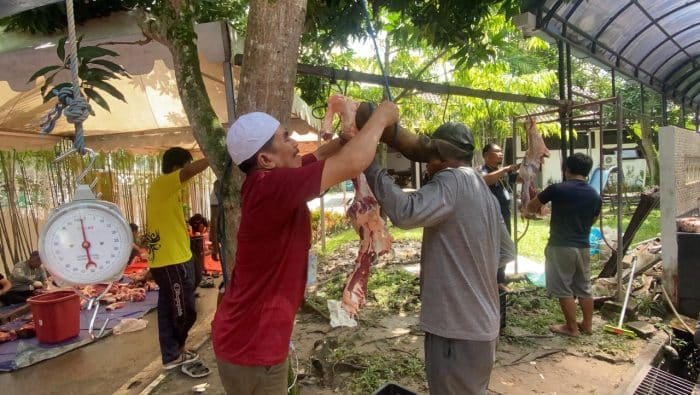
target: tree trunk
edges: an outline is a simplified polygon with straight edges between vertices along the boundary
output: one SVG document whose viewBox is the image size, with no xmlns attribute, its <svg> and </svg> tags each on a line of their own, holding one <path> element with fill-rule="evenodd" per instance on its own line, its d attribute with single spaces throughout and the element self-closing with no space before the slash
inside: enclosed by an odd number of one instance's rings
<svg viewBox="0 0 700 395">
<path fill-rule="evenodd" d="M 144 22 L 140 25 L 144 34 L 168 47 L 172 56 L 179 94 L 194 136 L 215 174 L 220 178 L 226 174 L 222 205 L 226 216 L 225 226 L 227 231 L 222 241 L 226 259 L 225 265 L 230 272 L 233 265 L 236 247 L 236 237 L 240 216 L 240 188 L 243 177 L 236 167 L 229 172 L 224 169 L 228 156 L 225 144 L 225 130 L 213 109 L 202 79 L 194 28 L 195 19 L 190 2 L 186 1 L 171 0 L 168 4 L 169 8 L 156 20 L 141 18 Z"/>
<path fill-rule="evenodd" d="M 660 173 L 659 168 L 658 152 L 655 146 L 654 147 L 652 132 L 649 122 L 646 117 L 642 117 L 641 126 L 641 144 L 648 170 L 648 178 L 650 181 L 651 185 L 659 185 L 660 180 L 659 177 Z"/>
<path fill-rule="evenodd" d="M 283 125 L 287 124 L 292 106 L 300 40 L 306 13 L 307 0 L 252 0 L 250 5 L 239 91 L 238 113 L 243 114 L 253 111 L 264 111 L 278 119 Z"/>
</svg>

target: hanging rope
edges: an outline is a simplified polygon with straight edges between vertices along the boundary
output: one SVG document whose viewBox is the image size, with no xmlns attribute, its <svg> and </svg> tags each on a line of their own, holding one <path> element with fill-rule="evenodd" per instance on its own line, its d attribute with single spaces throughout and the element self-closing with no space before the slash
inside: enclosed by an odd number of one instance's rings
<svg viewBox="0 0 700 395">
<path fill-rule="evenodd" d="M 393 99 L 389 87 L 388 77 L 383 66 L 377 42 L 376 41 L 375 32 L 373 28 L 368 9 L 367 0 L 361 0 L 361 2 L 365 16 L 367 25 L 367 31 L 373 42 L 375 50 L 375 53 L 380 70 L 382 74 L 384 83 L 384 87 L 388 101 L 393 101 Z"/>
<path fill-rule="evenodd" d="M 82 155 L 86 153 L 84 138 L 84 133 L 82 123 L 88 118 L 90 110 L 90 106 L 82 96 L 80 92 L 80 85 L 78 73 L 77 46 L 75 31 L 73 0 L 66 0 L 66 9 L 68 28 L 69 57 L 72 82 L 72 88 L 68 87 L 52 91 L 58 99 L 58 102 L 52 111 L 48 114 L 46 119 L 42 124 L 42 133 L 47 134 L 53 130 L 56 122 L 63 112 L 66 115 L 67 121 L 75 125 L 74 149 Z"/>
</svg>

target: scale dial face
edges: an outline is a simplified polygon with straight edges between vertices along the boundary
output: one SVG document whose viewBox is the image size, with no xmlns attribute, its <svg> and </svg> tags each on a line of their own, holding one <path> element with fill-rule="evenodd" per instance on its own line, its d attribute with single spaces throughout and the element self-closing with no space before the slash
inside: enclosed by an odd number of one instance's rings
<svg viewBox="0 0 700 395">
<path fill-rule="evenodd" d="M 133 243 L 132 235 L 129 225 L 124 219 L 116 206 L 110 203 L 94 200 L 72 202 L 60 207 L 50 216 L 40 234 L 39 245 L 40 256 L 45 267 L 62 285 L 83 285 L 107 282 L 117 280 L 122 274 L 131 252 Z"/>
</svg>

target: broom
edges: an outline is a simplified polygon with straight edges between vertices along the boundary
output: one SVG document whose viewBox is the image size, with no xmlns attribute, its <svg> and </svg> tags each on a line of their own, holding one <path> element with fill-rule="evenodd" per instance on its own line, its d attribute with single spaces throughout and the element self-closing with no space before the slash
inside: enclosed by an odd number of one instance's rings
<svg viewBox="0 0 700 395">
<path fill-rule="evenodd" d="M 620 315 L 619 321 L 617 327 L 607 323 L 604 327 L 604 331 L 618 335 L 624 335 L 632 338 L 636 337 L 634 332 L 630 330 L 625 329 L 622 327 L 630 294 L 631 293 L 632 285 L 636 267 L 637 257 L 633 256 L 632 260 L 632 264 L 629 281 Z"/>
</svg>

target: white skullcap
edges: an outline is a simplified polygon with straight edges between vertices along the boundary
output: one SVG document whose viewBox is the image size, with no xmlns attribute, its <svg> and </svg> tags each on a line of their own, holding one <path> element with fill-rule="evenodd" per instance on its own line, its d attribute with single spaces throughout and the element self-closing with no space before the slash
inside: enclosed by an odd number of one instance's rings
<svg viewBox="0 0 700 395">
<path fill-rule="evenodd" d="M 280 122 L 268 114 L 261 112 L 253 112 L 241 116 L 232 124 L 228 131 L 226 141 L 228 151 L 234 163 L 238 165 L 250 158 L 262 148 L 265 143 L 274 135 L 280 124 Z"/>
</svg>

